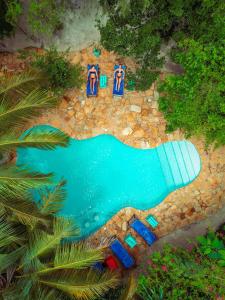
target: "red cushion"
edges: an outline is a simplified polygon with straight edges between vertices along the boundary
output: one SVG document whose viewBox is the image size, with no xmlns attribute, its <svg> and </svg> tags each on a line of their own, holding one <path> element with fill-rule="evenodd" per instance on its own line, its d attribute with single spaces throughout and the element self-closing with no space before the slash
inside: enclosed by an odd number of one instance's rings
<svg viewBox="0 0 225 300">
<path fill-rule="evenodd" d="M 105 259 L 105 263 L 110 270 L 114 270 L 118 268 L 118 266 L 117 262 L 113 256 L 110 256 Z"/>
</svg>

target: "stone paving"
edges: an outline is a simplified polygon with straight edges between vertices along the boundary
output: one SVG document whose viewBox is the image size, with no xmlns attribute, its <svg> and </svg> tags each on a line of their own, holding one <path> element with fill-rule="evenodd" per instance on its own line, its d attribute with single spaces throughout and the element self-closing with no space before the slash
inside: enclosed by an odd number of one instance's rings
<svg viewBox="0 0 225 300">
<path fill-rule="evenodd" d="M 113 53 L 102 50 L 102 55 L 96 59 L 92 54 L 92 47 L 76 53 L 70 53 L 70 58 L 72 63 L 80 62 L 85 69 L 88 63 L 99 63 L 101 74 L 105 74 L 109 77 L 108 88 L 99 90 L 98 98 L 87 98 L 85 94 L 85 84 L 80 91 L 72 89 L 66 93 L 56 109 L 47 111 L 43 115 L 32 122 L 32 124 L 50 124 L 59 128 L 75 138 L 83 139 L 105 133 L 111 134 L 127 144 L 142 149 L 157 146 L 164 142 L 184 139 L 182 132 L 178 131 L 171 134 L 165 134 L 166 121 L 158 110 L 158 95 L 156 83 L 146 92 L 126 91 L 124 98 L 118 99 L 112 97 L 112 81 L 113 67 L 116 62 L 123 62 L 130 68 L 134 68 L 134 63 L 128 58 L 119 58 Z M 186 225 L 205 218 L 222 208 L 225 203 L 225 146 L 215 150 L 211 148 L 206 150 L 204 146 L 204 141 L 197 137 L 189 139 L 196 147 L 201 157 L 202 163 L 202 169 L 198 178 L 191 184 L 172 193 L 157 207 L 144 211 L 137 210 L 133 208 L 124 208 L 111 219 L 97 232 L 89 238 L 92 243 L 98 244 L 116 234 L 122 241 L 127 233 L 131 233 L 136 236 L 139 246 L 129 251 L 134 254 L 138 262 L 142 260 L 143 254 L 147 254 L 147 248 L 142 240 L 127 226 L 127 222 L 134 213 L 143 221 L 150 212 L 158 219 L 159 225 L 155 232 L 160 237 Z"/>
</svg>

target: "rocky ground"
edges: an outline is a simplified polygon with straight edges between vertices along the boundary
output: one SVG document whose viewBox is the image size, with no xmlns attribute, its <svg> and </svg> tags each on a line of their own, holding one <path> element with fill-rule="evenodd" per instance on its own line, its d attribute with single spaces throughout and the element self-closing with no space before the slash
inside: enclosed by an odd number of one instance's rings
<svg viewBox="0 0 225 300">
<path fill-rule="evenodd" d="M 183 133 L 177 131 L 171 134 L 165 134 L 166 121 L 158 110 L 158 95 L 156 83 L 146 92 L 125 92 L 125 96 L 120 99 L 112 98 L 112 72 L 114 64 L 119 61 L 117 56 L 104 50 L 99 58 L 95 58 L 92 54 L 92 49 L 88 48 L 80 52 L 70 53 L 71 63 L 80 62 L 85 68 L 88 63 L 99 63 L 101 70 L 101 74 L 106 74 L 109 79 L 108 88 L 99 90 L 98 98 L 86 98 L 85 84 L 80 91 L 74 90 L 68 91 L 56 109 L 46 112 L 40 117 L 33 121 L 32 124 L 50 124 L 59 128 L 75 138 L 82 139 L 104 133 L 112 134 L 125 143 L 138 148 L 147 148 L 157 146 L 164 142 L 184 139 Z M 154 208 L 146 211 L 135 210 L 134 208 L 125 208 L 117 214 L 103 227 L 90 238 L 92 243 L 98 244 L 106 238 L 116 235 L 123 241 L 125 235 L 131 231 L 126 223 L 134 213 L 143 221 L 150 212 L 158 219 L 159 225 L 155 232 L 160 237 L 186 225 L 203 219 L 221 209 L 225 203 L 225 146 L 215 150 L 211 149 L 205 150 L 204 141 L 199 138 L 191 138 L 190 140 L 196 147 L 201 157 L 202 163 L 202 169 L 198 178 L 191 184 L 170 194 L 161 204 Z M 9 69 L 23 67 L 23 63 L 8 54 L 2 57 L 0 68 L 8 65 Z M 140 246 L 130 250 L 139 261 L 148 250 L 141 239 L 136 236 Z M 119 58 L 123 63 L 132 68 L 134 64 L 128 59 Z"/>
</svg>

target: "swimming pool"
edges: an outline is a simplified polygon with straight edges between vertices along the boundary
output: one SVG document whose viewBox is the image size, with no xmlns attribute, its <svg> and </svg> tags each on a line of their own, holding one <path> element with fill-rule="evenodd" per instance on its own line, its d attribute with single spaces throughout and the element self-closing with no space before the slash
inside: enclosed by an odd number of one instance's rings
<svg viewBox="0 0 225 300">
<path fill-rule="evenodd" d="M 193 144 L 187 141 L 176 141 L 163 144 L 156 148 L 144 150 L 131 147 L 123 143 L 111 135 L 100 135 L 95 137 L 83 140 L 70 139 L 70 145 L 66 148 L 58 147 L 54 150 L 43 150 L 32 148 L 18 149 L 17 154 L 17 165 L 24 164 L 33 170 L 45 173 L 54 172 L 55 183 L 64 178 L 67 182 L 67 197 L 61 215 L 74 216 L 81 230 L 81 238 L 85 237 L 94 232 L 102 226 L 115 214 L 121 209 L 125 207 L 133 207 L 143 210 L 151 208 L 162 202 L 169 193 L 190 183 L 198 176 L 201 168 L 201 161 L 198 153 Z M 59 130 L 47 125 L 38 125 L 29 130 L 42 131 L 46 129 Z"/>
</svg>

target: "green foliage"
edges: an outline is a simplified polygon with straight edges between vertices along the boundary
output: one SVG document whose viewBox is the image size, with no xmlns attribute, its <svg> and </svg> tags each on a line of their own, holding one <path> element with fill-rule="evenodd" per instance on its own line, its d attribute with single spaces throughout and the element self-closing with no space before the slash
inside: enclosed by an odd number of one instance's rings
<svg viewBox="0 0 225 300">
<path fill-rule="evenodd" d="M 6 21 L 11 24 L 11 25 L 15 27 L 18 21 L 18 19 L 22 13 L 22 7 L 21 3 L 17 0 L 11 0 L 7 2 L 7 6 Z"/>
<path fill-rule="evenodd" d="M 178 50 L 174 53 L 173 57 L 175 61 L 183 66 L 185 70 L 184 74 L 175 76 L 173 75 L 167 77 L 161 85 L 160 90 L 163 94 L 159 103 L 159 109 L 163 112 L 168 123 L 166 128 L 169 132 L 180 128 L 184 130 L 187 136 L 194 135 L 204 135 L 207 144 L 214 143 L 216 146 L 225 145 L 225 100 L 224 96 L 225 90 L 225 70 L 223 62 L 225 58 L 225 51 L 223 45 L 218 42 L 211 42 L 205 43 L 191 39 L 187 39 L 180 43 Z"/>
<path fill-rule="evenodd" d="M 198 240 L 200 252 L 204 255 L 207 255 L 209 258 L 217 260 L 219 265 L 225 267 L 225 246 L 223 240 L 219 239 L 219 237 L 213 232 L 209 232 L 206 237 L 202 236 L 197 237 L 197 242 Z"/>
<path fill-rule="evenodd" d="M 171 299 L 175 300 L 182 299 L 186 300 L 195 299 L 207 299 L 212 300 L 219 296 L 223 296 L 225 292 L 224 268 L 215 262 L 215 260 L 205 257 L 198 252 L 198 248 L 195 248 L 189 251 L 181 248 L 177 248 L 175 249 L 167 245 L 162 252 L 163 253 L 156 252 L 151 255 L 147 261 L 148 267 L 144 266 L 143 273 L 146 275 L 140 275 L 138 282 L 138 294 L 143 299 Z"/>
<path fill-rule="evenodd" d="M 13 26 L 9 21 L 8 23 L 7 16 L 8 10 L 6 2 L 4 0 L 0 0 L 0 38 L 3 38 L 5 36 L 9 36 L 13 31 Z"/>
<path fill-rule="evenodd" d="M 136 77 L 140 78 L 136 88 L 142 90 L 149 88 L 152 80 L 145 81 L 145 77 L 154 79 L 158 74 L 157 72 L 162 65 L 163 61 L 162 56 L 160 59 L 160 48 L 163 41 L 166 41 L 176 33 L 183 32 L 182 30 L 189 28 L 189 13 L 196 4 L 197 0 L 189 2 L 180 0 L 173 1 L 141 0 L 127 1 L 125 0 L 99 1 L 107 11 L 109 18 L 105 25 L 98 24 L 101 35 L 101 43 L 106 49 L 115 51 L 123 56 L 130 56 L 136 59 L 139 66 Z M 145 75 L 141 74 L 142 68 Z M 153 72 L 153 74 L 147 74 Z"/>
<path fill-rule="evenodd" d="M 59 202 L 63 203 L 65 195 L 64 191 L 59 192 L 63 185 L 61 182 L 57 187 L 57 192 L 51 195 L 51 203 L 50 207 L 44 198 L 39 204 L 38 208 L 32 201 L 27 199 L 27 204 L 35 206 L 40 220 L 48 220 L 47 225 L 43 222 L 33 224 L 32 231 L 22 217 L 17 219 L 13 218 L 10 210 L 7 210 L 3 213 L 0 207 L 0 279 L 1 299 L 5 300 L 12 299 L 42 300 L 51 299 L 95 299 L 104 295 L 109 288 L 113 288 L 117 284 L 117 280 L 116 276 L 106 272 L 101 274 L 93 270 L 92 267 L 95 262 L 103 259 L 102 249 L 94 247 L 93 248 L 84 243 L 75 243 L 70 240 L 78 237 L 79 231 L 71 218 L 57 217 L 52 215 L 58 210 Z M 23 206 L 17 208 L 32 219 L 32 209 L 27 211 Z M 53 204 L 53 198 L 55 194 L 57 200 L 57 209 Z M 46 210 L 47 205 L 50 209 Z"/>
<path fill-rule="evenodd" d="M 34 89 L 34 84 L 40 80 L 38 76 L 30 74 L 23 74 L 10 77 L 2 77 L 0 87 L 0 125 L 1 129 L 0 136 L 0 153 L 9 153 L 19 147 L 35 147 L 43 149 L 52 149 L 59 145 L 66 146 L 68 142 L 68 136 L 61 132 L 54 133 L 50 130 L 46 132 L 29 133 L 21 138 L 20 128 L 32 117 L 39 115 L 43 110 L 54 106 L 57 102 L 57 98 L 51 95 L 46 91 L 38 89 Z M 13 220 L 18 221 L 31 229 L 39 223 L 47 227 L 49 220 L 43 214 L 41 215 L 36 206 L 31 200 L 28 189 L 38 188 L 42 185 L 51 183 L 51 174 L 43 174 L 31 172 L 27 170 L 16 167 L 9 163 L 4 166 L 0 166 L 0 211 L 8 213 Z"/>
<path fill-rule="evenodd" d="M 61 21 L 64 11 L 64 2 L 62 1 L 58 2 L 53 0 L 30 0 L 29 3 L 27 18 L 29 27 L 32 33 L 50 36 L 58 29 L 62 26 L 62 22 Z"/>
<path fill-rule="evenodd" d="M 135 73 L 131 72 L 128 72 L 126 77 L 127 81 L 127 87 L 129 90 L 129 82 L 134 82 L 134 86 L 136 90 L 143 91 L 147 90 L 157 78 L 158 76 L 158 72 L 148 72 L 150 71 L 146 68 L 138 68 Z"/>
<path fill-rule="evenodd" d="M 73 65 L 68 61 L 67 56 L 68 52 L 59 53 L 54 47 L 49 50 L 48 49 L 45 55 L 34 56 L 36 57 L 32 65 L 36 68 L 40 70 L 45 78 L 46 78 L 45 83 L 46 87 L 50 87 L 56 92 L 62 92 L 66 89 L 71 88 L 80 88 L 83 82 L 82 72 L 82 68 L 79 64 Z"/>
</svg>

